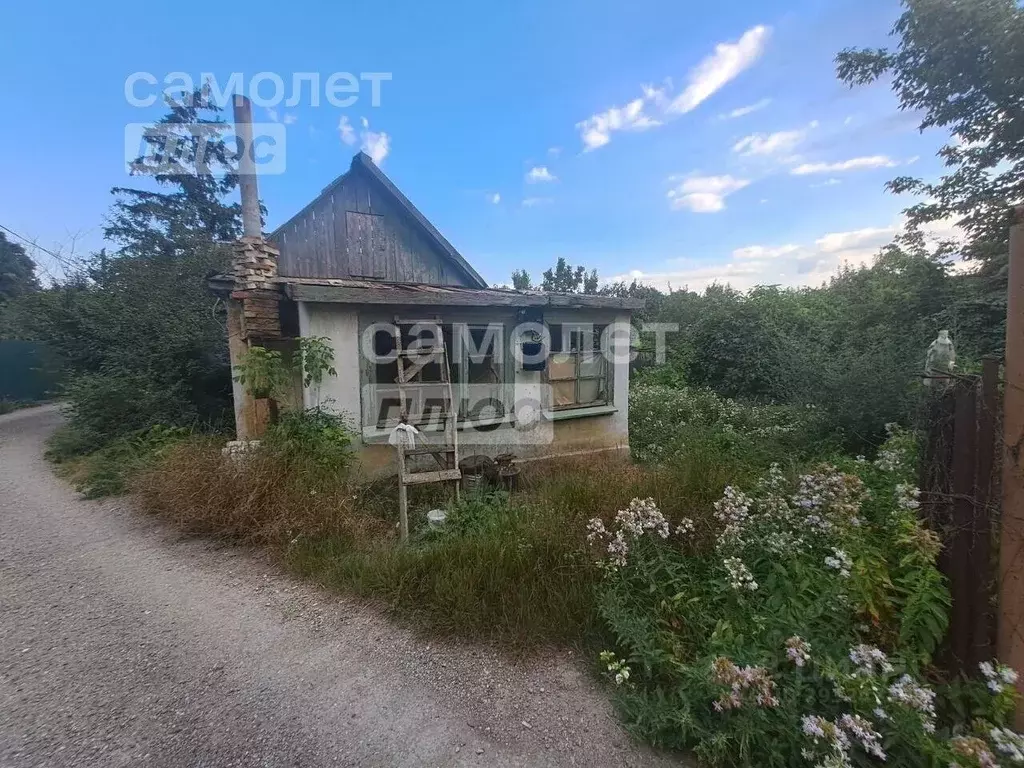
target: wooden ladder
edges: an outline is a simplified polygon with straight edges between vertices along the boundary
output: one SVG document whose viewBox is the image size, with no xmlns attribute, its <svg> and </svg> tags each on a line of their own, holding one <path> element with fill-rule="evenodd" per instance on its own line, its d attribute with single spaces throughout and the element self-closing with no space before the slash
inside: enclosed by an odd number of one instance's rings
<svg viewBox="0 0 1024 768">
<path fill-rule="evenodd" d="M 442 482 L 454 482 L 456 501 L 459 497 L 459 486 L 462 476 L 459 464 L 457 429 L 457 411 L 454 406 L 447 350 L 440 318 L 436 317 L 429 320 L 408 320 L 396 316 L 397 380 L 402 423 L 407 423 L 408 416 L 407 407 L 406 386 L 412 384 L 428 364 L 437 362 L 440 370 L 440 389 L 442 397 L 443 442 L 431 444 L 424 436 L 425 446 L 407 445 L 403 438 L 398 444 L 400 533 L 402 542 L 408 539 L 408 502 L 407 487 L 411 485 Z M 437 343 L 430 348 L 404 349 L 403 326 L 434 326 Z M 429 455 L 437 461 L 439 470 L 412 472 L 407 467 L 407 457 Z"/>
</svg>

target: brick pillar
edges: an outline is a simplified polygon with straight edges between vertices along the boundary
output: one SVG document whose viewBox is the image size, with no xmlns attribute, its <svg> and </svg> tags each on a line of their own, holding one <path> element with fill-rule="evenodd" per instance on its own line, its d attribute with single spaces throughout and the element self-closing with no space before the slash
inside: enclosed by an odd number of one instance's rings
<svg viewBox="0 0 1024 768">
<path fill-rule="evenodd" d="M 235 280 L 235 290 L 231 297 L 242 302 L 242 319 L 240 331 L 243 340 L 276 339 L 281 337 L 279 313 L 280 293 L 276 284 L 279 250 L 261 238 L 253 237 L 243 237 L 235 243 L 232 261 Z"/>
<path fill-rule="evenodd" d="M 233 376 L 237 374 L 237 368 L 251 345 L 281 338 L 280 309 L 281 293 L 276 281 L 279 250 L 261 237 L 244 236 L 233 245 L 232 268 L 235 286 L 228 303 L 229 350 Z M 262 435 L 268 422 L 269 401 L 253 399 L 247 390 L 236 382 L 234 386 L 236 434 L 238 440 L 256 439 Z"/>
</svg>

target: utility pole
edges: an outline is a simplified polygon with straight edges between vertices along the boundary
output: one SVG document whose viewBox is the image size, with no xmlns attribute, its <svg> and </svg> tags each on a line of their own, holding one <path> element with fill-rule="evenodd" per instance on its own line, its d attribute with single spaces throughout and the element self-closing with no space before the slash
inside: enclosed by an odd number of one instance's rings
<svg viewBox="0 0 1024 768">
<path fill-rule="evenodd" d="M 1016 209 L 1010 235 L 1004 381 L 1002 499 L 1000 535 L 999 575 L 998 659 L 1018 671 L 1024 672 L 1024 206 Z M 1024 730 L 1024 707 L 1018 707 L 1015 717 L 1016 730 Z M 1017 684 L 1019 694 L 1024 692 L 1024 677 Z"/>
</svg>

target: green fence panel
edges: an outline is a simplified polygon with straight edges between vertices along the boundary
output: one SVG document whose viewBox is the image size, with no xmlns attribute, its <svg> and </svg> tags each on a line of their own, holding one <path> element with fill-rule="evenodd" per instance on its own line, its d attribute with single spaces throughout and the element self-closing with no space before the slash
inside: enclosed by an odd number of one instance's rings
<svg viewBox="0 0 1024 768">
<path fill-rule="evenodd" d="M 15 340 L 0 340 L 0 400 L 36 402 L 54 396 L 59 380 L 60 369 L 53 353 L 43 344 L 38 342 Z"/>
</svg>

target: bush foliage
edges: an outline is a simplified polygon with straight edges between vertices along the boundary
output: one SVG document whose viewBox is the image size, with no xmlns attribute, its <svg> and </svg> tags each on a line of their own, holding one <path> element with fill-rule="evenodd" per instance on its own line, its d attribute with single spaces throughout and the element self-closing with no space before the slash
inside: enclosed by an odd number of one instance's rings
<svg viewBox="0 0 1024 768">
<path fill-rule="evenodd" d="M 897 766 L 974 765 L 963 750 L 1000 752 L 1000 742 L 1020 738 L 992 728 L 1005 728 L 1012 671 L 1003 670 L 991 696 L 979 696 L 971 715 L 983 720 L 942 722 L 936 717 L 936 692 L 924 681 L 931 658 L 945 634 L 949 598 L 943 578 L 935 566 L 938 540 L 917 520 L 912 437 L 895 430 L 874 462 L 849 460 L 789 476 L 777 464 L 746 491 L 730 485 L 714 506 L 713 517 L 667 517 L 653 498 L 636 499 L 614 516 L 597 517 L 588 524 L 588 537 L 603 572 L 597 606 L 612 646 L 601 655 L 602 666 L 617 686 L 621 709 L 633 732 L 662 746 L 693 750 L 705 764 L 730 766 L 857 765 L 885 759 Z"/>
</svg>

